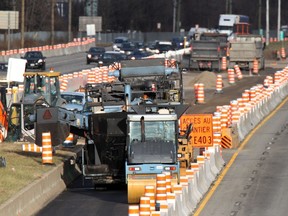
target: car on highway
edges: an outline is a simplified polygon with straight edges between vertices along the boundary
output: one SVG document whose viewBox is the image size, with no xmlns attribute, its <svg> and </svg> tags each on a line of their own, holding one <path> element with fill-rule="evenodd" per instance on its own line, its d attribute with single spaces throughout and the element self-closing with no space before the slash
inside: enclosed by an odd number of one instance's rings
<svg viewBox="0 0 288 216">
<path fill-rule="evenodd" d="M 124 53 L 119 52 L 115 51 L 107 51 L 103 54 L 102 54 L 99 60 L 99 63 L 98 61 L 99 66 L 107 66 L 111 65 L 115 63 L 119 63 L 123 60 L 127 60 L 128 58 L 128 56 Z"/>
<path fill-rule="evenodd" d="M 47 70 L 46 69 L 46 58 L 42 53 L 41 51 L 27 51 L 21 58 L 26 60 L 26 70 L 29 69 L 39 69 L 43 71 Z"/>
<path fill-rule="evenodd" d="M 66 102 L 66 103 L 63 107 L 69 110 L 73 111 L 77 111 L 79 112 L 84 111 L 86 110 L 85 106 L 86 104 L 86 100 L 85 93 L 83 92 L 61 92 L 61 96 Z"/>
<path fill-rule="evenodd" d="M 128 59 L 134 60 L 137 59 L 141 59 L 146 58 L 152 55 L 153 55 L 153 53 L 149 51 L 140 49 L 140 50 L 137 49 L 135 50 L 129 55 L 128 54 Z"/>
<path fill-rule="evenodd" d="M 165 53 L 169 51 L 175 50 L 171 41 L 153 41 L 155 42 L 151 42 L 148 46 L 148 50 L 149 50 L 154 53 L 158 54 L 163 53 Z"/>
<path fill-rule="evenodd" d="M 118 37 L 116 37 L 113 42 L 113 49 L 116 50 L 121 47 L 123 43 L 127 42 L 130 40 L 126 37 L 122 36 Z"/>
<path fill-rule="evenodd" d="M 124 44 L 123 42 L 119 48 L 118 46 L 119 51 L 128 55 L 130 55 L 136 48 L 134 44 L 135 43 L 129 42 L 124 42 Z"/>
<path fill-rule="evenodd" d="M 89 64 L 92 62 L 98 63 L 100 57 L 104 52 L 105 54 L 105 48 L 103 47 L 90 47 L 90 48 L 86 53 L 86 63 Z"/>
</svg>

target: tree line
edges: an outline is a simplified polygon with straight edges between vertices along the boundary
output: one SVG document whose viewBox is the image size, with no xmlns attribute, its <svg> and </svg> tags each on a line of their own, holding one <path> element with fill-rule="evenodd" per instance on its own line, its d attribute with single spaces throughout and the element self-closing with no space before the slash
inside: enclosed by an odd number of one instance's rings
<svg viewBox="0 0 288 216">
<path fill-rule="evenodd" d="M 174 0 L 98 0 L 98 16 L 102 16 L 102 29 L 106 32 L 125 32 L 129 30 L 133 30 L 145 32 L 162 31 L 173 31 L 173 22 Z M 220 14 L 226 13 L 226 4 L 228 0 L 177 0 L 180 6 L 179 13 L 179 26 L 186 31 L 197 24 L 201 27 L 216 28 Z M 49 31 L 51 27 L 51 4 L 52 0 L 25 0 L 25 31 Z M 252 29 L 265 29 L 266 23 L 266 0 L 230 0 L 232 3 L 232 14 L 238 14 L 249 15 Z M 59 0 L 55 0 L 55 31 L 67 31 L 68 19 L 67 11 L 68 11 L 67 1 Z M 78 32 L 78 18 L 85 15 L 85 5 L 89 0 L 72 0 L 72 32 Z M 21 13 L 22 0 L 1 0 L 0 6 L 0 10 L 16 10 Z M 277 1 L 274 0 L 270 2 L 270 29 L 276 29 L 277 25 Z M 281 25 L 288 24 L 288 16 L 285 11 L 288 7 L 288 1 L 282 1 L 281 14 Z M 59 13 L 58 2 L 63 2 L 65 11 L 64 15 Z M 262 4 L 261 10 L 258 9 Z M 161 27 L 159 30 L 159 23 Z"/>
</svg>

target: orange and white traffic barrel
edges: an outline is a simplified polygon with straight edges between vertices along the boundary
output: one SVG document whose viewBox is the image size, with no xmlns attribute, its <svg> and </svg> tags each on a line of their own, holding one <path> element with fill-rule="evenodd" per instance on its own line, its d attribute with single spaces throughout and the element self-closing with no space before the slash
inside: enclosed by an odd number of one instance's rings
<svg viewBox="0 0 288 216">
<path fill-rule="evenodd" d="M 235 76 L 234 69 L 228 69 L 228 80 L 229 84 L 235 84 Z"/>
<path fill-rule="evenodd" d="M 238 65 L 234 65 L 234 69 L 236 73 L 237 78 L 238 78 L 240 81 L 243 77 L 242 73 Z"/>
<path fill-rule="evenodd" d="M 63 143 L 63 146 L 66 147 L 72 147 L 74 143 L 74 135 L 71 133 L 70 132 L 68 136 Z"/>
<path fill-rule="evenodd" d="M 150 215 L 151 210 L 150 209 L 150 198 L 145 196 L 141 196 L 140 199 L 140 215 Z"/>
<path fill-rule="evenodd" d="M 259 72 L 259 64 L 257 59 L 254 59 L 253 64 L 253 72 L 254 74 L 258 74 Z"/>
<path fill-rule="evenodd" d="M 199 104 L 203 104 L 205 101 L 204 86 L 204 84 L 203 83 L 199 83 L 198 86 L 197 94 L 198 98 L 197 103 Z"/>
<path fill-rule="evenodd" d="M 128 216 L 139 216 L 140 210 L 139 209 L 139 205 L 129 205 L 128 210 Z"/>
<path fill-rule="evenodd" d="M 223 93 L 223 84 L 222 75 L 217 75 L 216 82 L 216 93 Z"/>
</svg>

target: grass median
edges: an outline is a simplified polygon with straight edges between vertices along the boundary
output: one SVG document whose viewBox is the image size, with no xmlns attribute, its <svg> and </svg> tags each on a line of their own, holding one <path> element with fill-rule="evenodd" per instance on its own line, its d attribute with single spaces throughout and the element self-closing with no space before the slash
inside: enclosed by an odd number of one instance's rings
<svg viewBox="0 0 288 216">
<path fill-rule="evenodd" d="M 2 204 L 22 189 L 34 181 L 41 178 L 44 174 L 51 170 L 56 166 L 62 163 L 66 159 L 74 155 L 74 148 L 70 149 L 57 150 L 55 155 L 53 153 L 53 164 L 47 165 L 42 164 L 42 153 L 26 152 L 22 152 L 22 143 L 16 143 L 4 142 L 0 144 L 0 157 L 4 157 L 6 161 L 6 167 L 0 167 L 0 205 Z"/>
</svg>

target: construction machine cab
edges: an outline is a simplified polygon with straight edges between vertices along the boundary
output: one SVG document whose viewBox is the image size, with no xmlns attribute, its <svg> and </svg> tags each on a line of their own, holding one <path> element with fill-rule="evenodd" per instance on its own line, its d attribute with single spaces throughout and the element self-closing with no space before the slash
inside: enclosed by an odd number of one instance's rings
<svg viewBox="0 0 288 216">
<path fill-rule="evenodd" d="M 60 91 L 60 87 L 59 80 L 60 72 L 25 72 L 24 75 L 24 92 L 21 101 L 25 103 L 35 102 L 39 100 L 45 101 L 46 104 L 50 106 L 62 106 L 64 102 L 66 101 L 61 98 Z"/>
</svg>

